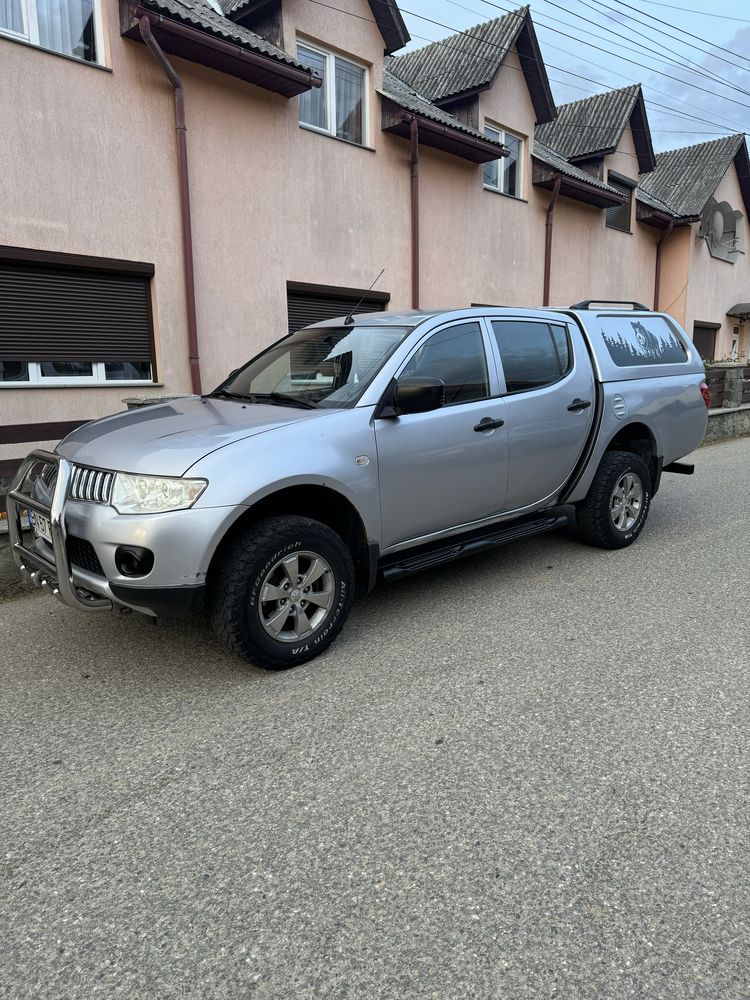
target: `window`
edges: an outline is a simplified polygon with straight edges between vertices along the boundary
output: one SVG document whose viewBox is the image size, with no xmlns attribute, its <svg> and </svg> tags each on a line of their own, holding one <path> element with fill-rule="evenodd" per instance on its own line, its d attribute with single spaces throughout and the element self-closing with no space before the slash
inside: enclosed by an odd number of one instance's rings
<svg viewBox="0 0 750 1000">
<path fill-rule="evenodd" d="M 322 86 L 303 93 L 299 99 L 299 119 L 301 124 L 327 133 L 350 142 L 361 145 L 365 144 L 367 132 L 366 99 L 366 72 L 365 68 L 332 53 L 301 43 L 298 47 L 298 59 L 319 73 L 323 79 Z"/>
<path fill-rule="evenodd" d="M 287 293 L 288 329 L 290 334 L 312 324 L 353 314 L 383 311 L 386 307 L 390 297 L 389 293 L 353 289 L 328 287 L 287 282 Z"/>
<path fill-rule="evenodd" d="M 500 353 L 504 371 L 507 391 L 513 393 L 537 389 L 558 381 L 570 370 L 572 357 L 567 331 L 563 326 L 536 322 L 508 321 L 493 321 L 492 326 Z"/>
<path fill-rule="evenodd" d="M 0 33 L 25 40 L 35 45 L 75 58 L 92 63 L 101 62 L 100 52 L 103 48 L 99 34 L 98 18 L 95 9 L 96 0 L 0 0 Z"/>
<path fill-rule="evenodd" d="M 619 367 L 683 363 L 687 361 L 687 350 L 673 328 L 663 316 L 644 316 L 635 318 L 625 315 L 599 316 L 598 320 L 603 338 L 614 364 Z"/>
<path fill-rule="evenodd" d="M 152 265 L 121 261 L 113 261 L 0 247 L 0 386 L 44 385 L 78 385 L 149 382 L 154 380 L 154 362 L 150 278 L 154 271 Z"/>
<path fill-rule="evenodd" d="M 445 405 L 469 402 L 486 398 L 488 394 L 488 379 L 486 361 L 480 326 L 476 323 L 466 323 L 447 327 L 430 337 L 413 355 L 399 377 L 415 375 L 439 378 L 445 383 Z"/>
<path fill-rule="evenodd" d="M 693 341 L 695 348 L 703 361 L 712 361 L 715 357 L 715 347 L 717 330 L 721 328 L 717 325 L 709 324 L 703 324 L 696 322 L 693 329 Z"/>
<path fill-rule="evenodd" d="M 483 181 L 485 187 L 514 197 L 522 197 L 522 169 L 523 139 L 505 130 L 486 124 L 484 131 L 486 137 L 504 144 L 510 151 L 510 155 L 488 163 L 484 165 Z"/>
<path fill-rule="evenodd" d="M 611 171 L 607 180 L 608 185 L 627 197 L 624 204 L 605 209 L 605 218 L 606 226 L 627 233 L 631 232 L 632 199 L 634 186 L 613 178 Z"/>
<path fill-rule="evenodd" d="M 15 385 L 39 385 L 50 386 L 91 385 L 111 383 L 140 383 L 152 381 L 151 364 L 146 362 L 93 362 L 71 361 L 15 362 L 0 360 L 0 385 L 7 383 Z"/>
</svg>

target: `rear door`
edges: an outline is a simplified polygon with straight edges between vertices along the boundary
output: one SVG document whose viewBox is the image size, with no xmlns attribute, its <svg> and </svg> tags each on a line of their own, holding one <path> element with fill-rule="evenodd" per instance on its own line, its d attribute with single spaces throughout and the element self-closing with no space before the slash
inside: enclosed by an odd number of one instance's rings
<svg viewBox="0 0 750 1000">
<path fill-rule="evenodd" d="M 506 421 L 509 439 L 508 482 L 505 509 L 514 511 L 554 496 L 568 479 L 585 445 L 594 416 L 595 386 L 591 363 L 581 334 L 577 327 L 562 320 L 549 322 L 538 319 L 504 318 L 490 321 L 505 381 Z"/>
<path fill-rule="evenodd" d="M 505 403 L 498 395 L 499 386 L 491 341 L 480 320 L 462 321 L 443 326 L 420 343 L 397 377 L 423 375 L 442 379 L 446 387 L 445 406 L 433 411 L 375 420 L 380 482 L 383 549 L 413 539 L 476 521 L 503 510 L 507 483 L 507 433 L 504 425 Z"/>
</svg>

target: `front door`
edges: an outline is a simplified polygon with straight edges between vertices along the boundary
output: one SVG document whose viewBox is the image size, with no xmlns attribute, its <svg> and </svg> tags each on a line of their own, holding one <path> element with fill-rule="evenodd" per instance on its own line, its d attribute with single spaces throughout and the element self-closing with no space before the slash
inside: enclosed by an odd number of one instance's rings
<svg viewBox="0 0 750 1000">
<path fill-rule="evenodd" d="M 503 509 L 507 484 L 507 460 L 508 442 L 506 426 L 481 429 L 480 420 L 504 421 L 505 409 L 502 398 L 490 398 L 491 388 L 482 326 L 477 320 L 445 326 L 420 343 L 399 376 L 420 375 L 441 378 L 446 387 L 444 407 L 431 412 L 379 419 L 375 423 L 379 468 L 382 521 L 382 548 L 476 521 Z"/>
</svg>

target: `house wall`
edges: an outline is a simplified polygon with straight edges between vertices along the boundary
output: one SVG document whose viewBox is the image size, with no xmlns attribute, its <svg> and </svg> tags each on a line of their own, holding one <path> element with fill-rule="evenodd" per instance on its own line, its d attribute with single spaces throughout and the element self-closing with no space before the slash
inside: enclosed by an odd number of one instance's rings
<svg viewBox="0 0 750 1000">
<path fill-rule="evenodd" d="M 653 229 L 635 223 L 635 197 L 631 206 L 631 232 L 627 233 L 606 227 L 606 213 L 602 210 L 565 197 L 559 199 L 554 211 L 553 245 L 550 297 L 551 304 L 566 305 L 592 298 L 635 300 L 652 307 L 655 275 L 655 250 L 658 234 Z M 610 169 L 637 180 L 638 165 L 631 130 L 627 125 L 616 153 L 604 157 L 604 180 Z"/>
<path fill-rule="evenodd" d="M 737 303 L 750 301 L 750 250 L 747 217 L 742 222 L 747 250 L 733 263 L 712 257 L 704 240 L 698 239 L 699 224 L 690 227 L 690 248 L 689 279 L 686 290 L 686 327 L 691 334 L 696 320 L 722 324 L 716 339 L 715 355 L 717 359 L 729 356 L 734 326 L 739 326 L 741 332 L 739 350 L 746 358 L 750 355 L 750 326 L 726 315 L 727 310 Z M 731 164 L 714 194 L 717 201 L 727 201 L 735 210 L 745 211 L 735 167 Z"/>
</svg>

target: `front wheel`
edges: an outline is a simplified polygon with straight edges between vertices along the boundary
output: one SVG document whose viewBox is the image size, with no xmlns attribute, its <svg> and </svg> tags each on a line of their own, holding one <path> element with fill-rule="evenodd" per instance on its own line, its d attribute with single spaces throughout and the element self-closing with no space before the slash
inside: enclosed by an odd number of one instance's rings
<svg viewBox="0 0 750 1000">
<path fill-rule="evenodd" d="M 250 524 L 234 537 L 212 570 L 209 598 L 211 622 L 216 634 L 233 652 L 267 669 L 285 669 L 314 658 L 326 649 L 340 633 L 350 611 L 354 589 L 354 570 L 348 547 L 334 531 L 322 523 L 300 516 L 278 516 Z"/>
<path fill-rule="evenodd" d="M 635 453 L 613 451 L 605 454 L 596 473 L 586 498 L 578 504 L 576 517 L 579 534 L 590 544 L 609 549 L 621 548 L 631 544 L 639 535 L 645 523 L 649 511 L 651 496 L 651 479 L 645 462 Z"/>
</svg>

